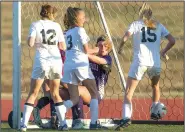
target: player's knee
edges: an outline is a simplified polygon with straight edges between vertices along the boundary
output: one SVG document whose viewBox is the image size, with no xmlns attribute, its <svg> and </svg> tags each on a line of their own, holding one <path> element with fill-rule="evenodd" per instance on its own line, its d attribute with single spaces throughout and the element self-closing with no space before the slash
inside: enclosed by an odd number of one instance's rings
<svg viewBox="0 0 185 132">
<path fill-rule="evenodd" d="M 94 91 L 89 94 L 91 94 L 91 98 L 94 99 L 98 99 L 98 93 Z"/>
<path fill-rule="evenodd" d="M 55 92 L 51 92 L 51 96 L 53 100 L 57 100 L 59 97 L 59 93 Z"/>
<path fill-rule="evenodd" d="M 91 96 L 91 99 L 98 99 L 98 90 L 97 89 L 95 80 L 91 79 L 86 79 L 88 80 L 84 80 L 82 83 L 88 90 Z"/>
<path fill-rule="evenodd" d="M 155 84 L 152 84 L 152 88 L 155 90 L 159 90 L 159 85 Z"/>
</svg>

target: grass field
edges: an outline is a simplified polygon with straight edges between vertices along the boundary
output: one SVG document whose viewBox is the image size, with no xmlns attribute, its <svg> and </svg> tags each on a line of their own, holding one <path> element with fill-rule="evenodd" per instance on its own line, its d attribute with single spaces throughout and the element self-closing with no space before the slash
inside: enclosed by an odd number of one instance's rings
<svg viewBox="0 0 185 132">
<path fill-rule="evenodd" d="M 140 125 L 132 124 L 132 125 L 128 127 L 121 130 L 121 131 L 128 132 L 183 132 L 184 130 L 184 129 L 183 125 Z M 2 124 L 2 128 L 1 131 L 4 132 L 15 132 L 17 131 L 9 128 L 8 127 L 8 126 Z M 28 132 L 47 132 L 56 131 L 54 130 L 46 130 L 48 129 L 40 130 L 36 129 L 34 130 L 28 130 Z M 76 132 L 92 132 L 89 130 L 71 130 L 69 131 Z M 108 132 L 112 132 L 115 130 L 113 129 L 111 130 L 96 130 L 96 132 L 101 132 L 103 131 Z"/>
</svg>

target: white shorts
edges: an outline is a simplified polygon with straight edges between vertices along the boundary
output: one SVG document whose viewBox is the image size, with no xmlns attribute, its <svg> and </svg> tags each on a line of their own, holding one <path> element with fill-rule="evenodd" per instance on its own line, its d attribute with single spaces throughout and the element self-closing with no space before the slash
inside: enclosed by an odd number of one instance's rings
<svg viewBox="0 0 185 132">
<path fill-rule="evenodd" d="M 48 60 L 44 59 L 46 60 L 41 59 L 43 60 L 35 59 L 35 60 L 32 72 L 32 78 L 35 79 L 47 79 L 51 80 L 58 79 L 62 78 L 62 63 L 63 65 L 61 58 L 60 59 L 52 60 Z"/>
<path fill-rule="evenodd" d="M 134 64 L 132 64 L 130 68 L 128 76 L 132 78 L 134 78 L 138 80 L 141 80 L 143 76 L 145 73 L 146 71 L 148 75 L 151 80 L 154 76 L 156 76 L 160 75 L 161 69 L 160 67 L 143 66 L 138 65 Z"/>
<path fill-rule="evenodd" d="M 76 69 L 72 69 L 64 66 L 64 74 L 62 80 L 62 82 L 66 83 L 71 84 L 77 85 L 84 80 L 89 79 L 95 79 L 93 74 L 92 73 L 91 69 L 88 67 L 83 67 Z"/>
</svg>

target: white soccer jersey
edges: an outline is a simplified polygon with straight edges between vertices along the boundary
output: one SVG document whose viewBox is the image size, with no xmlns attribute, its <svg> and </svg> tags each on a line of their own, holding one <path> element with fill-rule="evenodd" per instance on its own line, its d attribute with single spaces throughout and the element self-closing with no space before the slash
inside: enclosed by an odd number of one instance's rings
<svg viewBox="0 0 185 132">
<path fill-rule="evenodd" d="M 35 38 L 35 42 L 36 50 L 33 68 L 32 74 L 32 78 L 37 79 L 44 79 L 45 77 L 49 79 L 57 79 L 61 77 L 62 73 L 62 67 L 61 67 L 63 63 L 62 62 L 60 53 L 58 47 L 58 42 L 63 42 L 65 41 L 63 33 L 61 28 L 59 24 L 50 20 L 39 20 L 39 21 L 32 23 L 30 29 L 28 38 L 29 37 L 33 37 Z"/>
<path fill-rule="evenodd" d="M 64 42 L 64 36 L 61 28 L 59 24 L 50 20 L 39 20 L 39 21 L 32 23 L 30 29 L 28 38 L 29 37 L 35 37 L 36 55 L 35 57 L 38 58 L 45 58 L 53 56 L 55 56 L 59 57 L 60 55 L 60 53 L 58 47 L 58 42 Z"/>
<path fill-rule="evenodd" d="M 65 62 L 64 67 L 67 67 L 71 69 L 74 69 L 87 66 L 89 67 L 89 62 L 87 54 L 84 53 L 84 49 L 83 45 L 88 43 L 90 39 L 89 38 L 85 31 L 85 29 L 81 27 L 75 27 L 73 28 L 68 30 L 65 34 L 66 46 L 67 44 L 66 58 Z"/>
<path fill-rule="evenodd" d="M 145 66 L 151 66 L 160 67 L 160 48 L 161 38 L 166 36 L 170 33 L 168 31 L 162 24 L 158 23 L 156 27 L 156 29 L 152 29 L 146 26 L 143 20 L 139 20 L 134 22 L 129 26 L 128 30 L 132 35 L 133 33 L 133 47 L 134 51 L 133 63 Z"/>
</svg>

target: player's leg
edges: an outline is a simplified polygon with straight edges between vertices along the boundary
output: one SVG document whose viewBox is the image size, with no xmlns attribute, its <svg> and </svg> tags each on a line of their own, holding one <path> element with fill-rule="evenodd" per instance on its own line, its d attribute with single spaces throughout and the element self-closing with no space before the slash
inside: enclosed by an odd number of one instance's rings
<svg viewBox="0 0 185 132">
<path fill-rule="evenodd" d="M 77 76 L 80 81 L 82 81 L 82 85 L 86 87 L 88 90 L 91 96 L 90 107 L 91 114 L 91 118 L 90 129 L 93 129 L 104 128 L 97 123 L 98 117 L 98 92 L 95 80 L 91 70 L 89 67 L 85 67 L 83 68 L 78 69 L 75 71 L 75 75 Z"/>
<path fill-rule="evenodd" d="M 78 88 L 80 96 L 78 104 L 72 107 L 72 112 L 73 120 L 72 127 L 75 129 L 79 129 L 84 127 L 84 125 L 82 121 L 80 120 L 84 119 L 83 106 L 84 102 L 85 104 L 89 104 L 91 99 L 91 96 L 89 92 L 86 87 L 82 86 L 78 86 Z"/>
<path fill-rule="evenodd" d="M 105 127 L 101 126 L 98 122 L 98 110 L 99 112 L 98 107 L 98 92 L 95 80 L 93 79 L 87 79 L 83 81 L 82 84 L 84 86 L 87 88 L 91 96 L 90 106 L 91 118 L 90 129 L 108 129 Z"/>
<path fill-rule="evenodd" d="M 40 110 L 50 103 L 51 98 L 50 95 L 50 89 L 48 85 L 49 81 L 50 80 L 45 80 L 42 86 L 44 94 L 44 96 L 39 99 L 37 104 L 35 108 L 34 106 L 33 113 L 34 121 L 38 126 L 42 127 L 42 122 L 40 116 Z"/>
<path fill-rule="evenodd" d="M 61 126 L 66 126 L 65 128 L 67 131 L 68 129 L 66 125 L 65 119 L 65 115 L 66 111 L 63 111 L 65 106 L 64 105 L 62 100 L 59 94 L 59 91 L 60 79 L 53 79 L 55 80 L 50 80 L 49 85 L 51 93 L 52 98 L 55 104 L 55 107 L 57 115 L 59 119 L 60 125 Z"/>
<path fill-rule="evenodd" d="M 75 129 L 83 129 L 84 127 L 84 123 L 81 121 L 84 119 L 83 106 L 83 99 L 80 97 L 79 96 L 79 101 L 76 105 L 72 107 L 72 119 L 73 117 L 72 128 Z"/>
<path fill-rule="evenodd" d="M 158 115 L 157 115 L 154 113 L 155 105 L 156 107 L 160 99 L 160 93 L 159 84 L 160 76 L 161 68 L 151 67 L 153 68 L 149 68 L 147 72 L 149 77 L 150 77 L 151 81 L 151 85 L 153 90 L 153 94 L 152 98 L 153 96 L 152 101 L 153 101 L 151 109 L 151 119 L 157 120 L 158 119 L 159 119 Z"/>
<path fill-rule="evenodd" d="M 31 79 L 31 84 L 29 94 L 27 98 L 26 103 L 24 105 L 23 119 L 21 123 L 21 131 L 26 131 L 27 125 L 32 112 L 35 100 L 36 99 L 40 89 L 44 80 L 45 79 Z"/>
<path fill-rule="evenodd" d="M 142 77 L 147 69 L 147 67 L 143 66 L 136 65 L 132 64 L 131 66 L 127 80 L 126 88 L 124 98 L 122 114 L 122 120 L 120 120 L 120 124 L 116 127 L 116 130 L 118 130 L 121 128 L 119 127 L 124 127 L 129 125 L 131 120 L 132 112 L 132 98 L 135 90 L 139 82 L 142 78 Z"/>
</svg>

